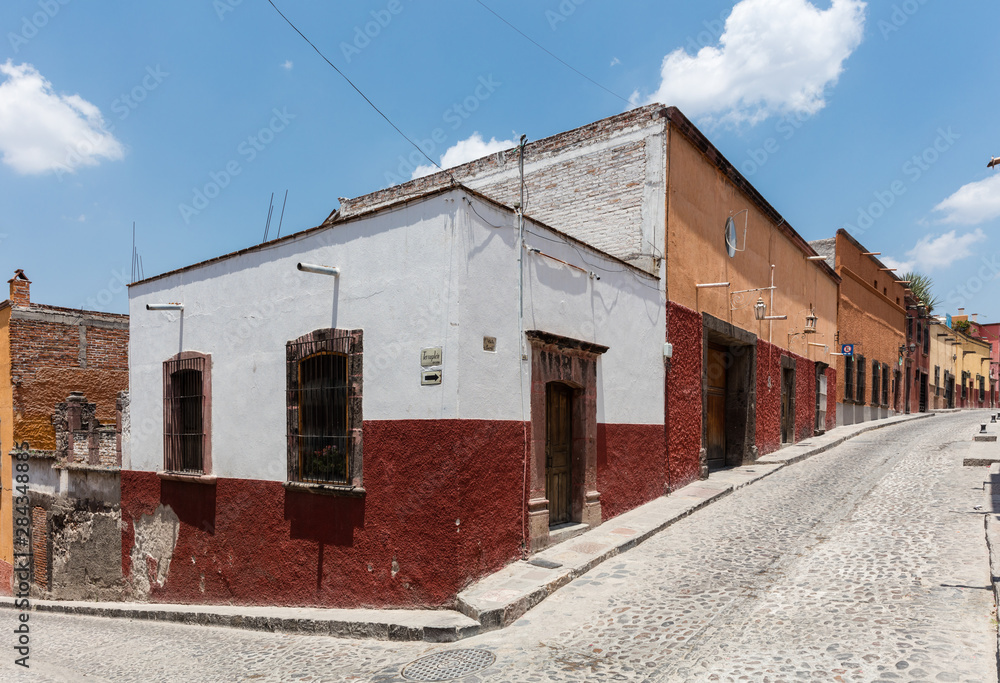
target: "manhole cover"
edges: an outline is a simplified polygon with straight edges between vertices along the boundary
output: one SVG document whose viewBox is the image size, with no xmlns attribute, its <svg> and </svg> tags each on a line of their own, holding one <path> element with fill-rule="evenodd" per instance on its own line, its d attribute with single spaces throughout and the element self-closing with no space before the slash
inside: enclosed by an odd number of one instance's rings
<svg viewBox="0 0 1000 683">
<path fill-rule="evenodd" d="M 409 680 L 420 681 L 446 681 L 456 679 L 481 670 L 491 666 L 495 660 L 494 654 L 486 650 L 467 649 L 442 652 L 421 658 L 407 665 L 402 671 L 403 677 Z"/>
</svg>

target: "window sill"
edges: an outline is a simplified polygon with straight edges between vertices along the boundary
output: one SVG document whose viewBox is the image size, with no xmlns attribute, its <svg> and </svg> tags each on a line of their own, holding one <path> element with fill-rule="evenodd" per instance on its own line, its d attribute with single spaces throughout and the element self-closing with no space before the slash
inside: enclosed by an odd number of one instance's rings
<svg viewBox="0 0 1000 683">
<path fill-rule="evenodd" d="M 189 474 L 160 471 L 156 473 L 161 480 L 193 483 L 209 485 L 215 485 L 218 478 L 214 475 L 203 475 Z"/>
<path fill-rule="evenodd" d="M 366 497 L 366 492 L 363 487 L 356 487 L 345 485 L 325 484 L 298 482 L 284 482 L 283 486 L 288 491 L 295 491 L 320 495 L 351 497 Z"/>
</svg>

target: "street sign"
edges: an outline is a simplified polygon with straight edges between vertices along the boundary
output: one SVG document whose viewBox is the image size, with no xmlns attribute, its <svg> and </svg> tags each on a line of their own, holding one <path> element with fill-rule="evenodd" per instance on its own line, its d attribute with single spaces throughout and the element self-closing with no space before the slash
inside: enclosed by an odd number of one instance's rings
<svg viewBox="0 0 1000 683">
<path fill-rule="evenodd" d="M 426 348 L 421 350 L 421 366 L 426 367 L 438 366 L 442 365 L 442 357 L 443 359 L 442 347 L 435 347 L 431 348 Z"/>
<path fill-rule="evenodd" d="M 853 356 L 854 346 L 853 344 L 841 344 L 841 354 L 844 356 Z"/>
<path fill-rule="evenodd" d="M 440 385 L 442 382 L 442 370 L 437 370 L 421 371 L 421 386 L 436 385 Z"/>
</svg>

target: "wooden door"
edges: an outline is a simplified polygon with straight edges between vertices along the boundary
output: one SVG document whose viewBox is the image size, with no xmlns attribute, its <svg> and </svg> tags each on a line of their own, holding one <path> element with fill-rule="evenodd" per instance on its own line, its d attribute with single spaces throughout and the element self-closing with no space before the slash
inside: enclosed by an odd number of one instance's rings
<svg viewBox="0 0 1000 683">
<path fill-rule="evenodd" d="M 794 371 L 785 367 L 782 371 L 781 417 L 781 438 L 783 443 L 791 443 L 794 438 L 794 414 L 792 408 L 792 399 L 794 388 Z"/>
<path fill-rule="evenodd" d="M 547 385 L 546 408 L 546 494 L 548 500 L 549 520 L 550 526 L 571 521 L 572 437 L 572 388 L 558 383 L 551 383 Z"/>
<path fill-rule="evenodd" d="M 726 348 L 710 345 L 708 351 L 706 373 L 707 380 L 706 441 L 707 463 L 710 469 L 716 469 L 726 466 L 726 443 L 725 414 L 727 383 L 726 358 Z"/>
</svg>

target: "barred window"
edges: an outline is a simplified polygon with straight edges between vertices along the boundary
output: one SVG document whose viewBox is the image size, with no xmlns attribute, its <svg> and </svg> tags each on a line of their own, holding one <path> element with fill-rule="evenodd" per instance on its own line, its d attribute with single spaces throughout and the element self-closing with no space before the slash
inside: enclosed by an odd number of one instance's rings
<svg viewBox="0 0 1000 683">
<path fill-rule="evenodd" d="M 985 381 L 983 376 L 977 375 L 978 384 L 979 390 L 979 402 L 985 402 Z"/>
<path fill-rule="evenodd" d="M 865 403 L 866 388 L 865 384 L 866 380 L 866 366 L 864 356 L 858 356 L 857 361 L 857 393 L 856 400 L 860 403 Z"/>
<path fill-rule="evenodd" d="M 849 401 L 854 399 L 854 357 L 849 355 L 844 357 L 845 361 L 845 394 L 844 399 Z"/>
<path fill-rule="evenodd" d="M 871 401 L 872 405 L 877 405 L 880 397 L 880 377 L 881 379 L 880 365 L 878 361 L 873 361 L 872 366 L 872 388 Z"/>
<path fill-rule="evenodd" d="M 288 467 L 288 480 L 294 482 L 328 484 L 360 488 L 362 484 L 362 424 L 361 399 L 362 335 L 360 330 L 321 329 L 286 344 Z"/>
<path fill-rule="evenodd" d="M 211 427 L 210 392 L 211 359 L 208 355 L 195 352 L 184 352 L 164 362 L 163 366 L 164 386 L 164 425 L 164 468 L 166 472 L 189 474 L 205 474 L 211 471 L 210 463 Z"/>
<path fill-rule="evenodd" d="M 935 392 L 935 396 L 940 396 L 940 366 L 935 366 L 934 377 Z"/>
<path fill-rule="evenodd" d="M 888 406 L 889 400 L 889 384 L 890 380 L 889 375 L 889 364 L 882 364 L 882 403 L 884 406 Z"/>
</svg>

